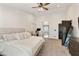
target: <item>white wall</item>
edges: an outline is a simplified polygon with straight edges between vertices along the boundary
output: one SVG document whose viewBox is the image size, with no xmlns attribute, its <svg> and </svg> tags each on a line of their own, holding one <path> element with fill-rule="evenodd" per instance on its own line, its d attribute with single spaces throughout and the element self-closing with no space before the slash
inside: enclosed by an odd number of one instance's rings
<svg viewBox="0 0 79 59">
<path fill-rule="evenodd" d="M 67 16 L 69 20 L 70 18 L 72 20 L 73 30 L 73 36 L 75 37 L 79 37 L 79 32 L 78 23 L 79 11 L 79 4 L 71 4 L 73 5 L 69 8 Z"/>
<path fill-rule="evenodd" d="M 69 8 L 68 10 L 64 11 L 64 13 L 62 12 L 49 14 L 47 15 L 48 14 L 41 16 L 37 17 L 37 27 L 42 27 L 42 23 L 45 21 L 48 21 L 50 26 L 50 37 L 57 38 L 58 38 L 58 32 L 59 28 L 58 30 L 58 24 L 63 20 L 72 20 L 73 32 L 73 36 L 75 37 L 79 37 L 79 31 L 78 24 L 79 10 L 79 4 L 75 3 L 77 4 L 72 4 Z M 56 32 L 52 32 L 55 30 L 56 28 Z M 55 36 L 57 37 L 54 37 Z"/>
<path fill-rule="evenodd" d="M 42 25 L 44 21 L 48 21 L 50 27 L 50 31 L 49 34 L 50 32 L 50 37 L 52 37 L 58 39 L 58 32 L 59 28 L 58 30 L 58 24 L 61 23 L 62 20 L 68 20 L 73 19 L 74 33 L 76 33 L 75 37 L 76 35 L 78 38 L 79 33 L 77 32 L 79 31 L 78 28 L 77 18 L 79 14 L 78 10 L 79 10 L 78 6 L 76 7 L 75 8 L 76 5 L 70 7 L 68 11 L 68 14 L 66 11 L 62 12 L 60 12 L 54 13 L 56 12 L 49 14 L 41 15 L 35 14 L 39 16 L 34 16 L 34 15 L 23 11 L 15 8 L 6 6 L 1 6 L 0 4 L 0 28 L 6 28 L 4 27 L 8 28 L 12 27 L 10 28 L 25 28 L 30 31 L 34 30 L 34 25 L 33 27 L 34 23 L 36 23 L 36 27 L 41 27 L 42 29 Z M 55 30 L 57 31 L 54 31 Z"/>
<path fill-rule="evenodd" d="M 34 18 L 35 17 L 31 14 L 20 10 L 12 7 L 0 5 L 0 28 L 25 28 L 29 30 L 32 30 L 32 25 Z"/>
<path fill-rule="evenodd" d="M 66 20 L 66 14 L 61 12 L 57 13 L 54 13 L 46 15 L 48 14 L 40 16 L 38 16 L 36 20 L 37 20 L 36 23 L 37 23 L 37 27 L 38 27 L 42 28 L 43 26 L 41 25 L 45 22 L 43 21 L 48 21 L 49 25 L 49 38 L 53 38 L 58 39 L 58 32 L 59 28 L 58 30 L 58 24 L 61 23 L 61 20 Z M 57 31 L 54 31 L 55 30 Z"/>
</svg>

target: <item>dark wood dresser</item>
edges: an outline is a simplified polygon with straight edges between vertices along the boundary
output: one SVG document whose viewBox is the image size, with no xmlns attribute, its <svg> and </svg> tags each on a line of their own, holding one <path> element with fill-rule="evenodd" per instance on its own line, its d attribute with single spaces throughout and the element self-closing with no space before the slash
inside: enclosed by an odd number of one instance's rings
<svg viewBox="0 0 79 59">
<path fill-rule="evenodd" d="M 70 40 L 69 47 L 69 51 L 72 56 L 79 56 L 79 38 L 74 38 Z"/>
</svg>

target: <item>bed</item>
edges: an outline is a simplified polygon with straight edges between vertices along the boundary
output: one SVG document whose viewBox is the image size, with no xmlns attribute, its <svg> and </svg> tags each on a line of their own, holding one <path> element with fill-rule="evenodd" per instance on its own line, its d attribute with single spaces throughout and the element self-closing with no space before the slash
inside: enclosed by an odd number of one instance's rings
<svg viewBox="0 0 79 59">
<path fill-rule="evenodd" d="M 26 39 L 18 40 L 16 40 L 4 41 L 0 41 L 0 54 L 4 56 L 33 56 L 37 55 L 37 54 L 41 48 L 44 42 L 44 39 L 41 37 L 32 36 Z"/>
</svg>

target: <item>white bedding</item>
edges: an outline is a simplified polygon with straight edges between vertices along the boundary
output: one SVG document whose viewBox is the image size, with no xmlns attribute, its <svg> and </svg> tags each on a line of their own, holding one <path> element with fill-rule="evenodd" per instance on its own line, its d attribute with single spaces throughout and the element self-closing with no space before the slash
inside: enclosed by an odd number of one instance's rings
<svg viewBox="0 0 79 59">
<path fill-rule="evenodd" d="M 0 42 L 0 54 L 8 56 L 31 56 L 35 55 L 36 52 L 40 46 L 41 45 L 43 44 L 44 40 L 42 37 L 37 37 L 33 36 L 27 39 L 19 40 L 8 41 Z"/>
</svg>

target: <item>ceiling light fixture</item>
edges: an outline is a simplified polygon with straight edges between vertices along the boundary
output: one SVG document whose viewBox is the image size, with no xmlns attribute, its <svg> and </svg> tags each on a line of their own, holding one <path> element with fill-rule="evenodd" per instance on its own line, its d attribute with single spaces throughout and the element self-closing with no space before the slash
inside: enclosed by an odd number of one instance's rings
<svg viewBox="0 0 79 59">
<path fill-rule="evenodd" d="M 38 7 L 38 11 L 44 11 L 44 9 L 40 7 L 39 9 Z"/>
<path fill-rule="evenodd" d="M 40 11 L 48 10 L 47 6 L 51 3 L 38 3 L 38 6 L 32 7 L 33 8 L 38 8 L 39 12 Z"/>
</svg>

